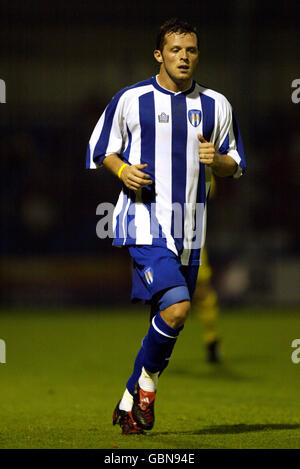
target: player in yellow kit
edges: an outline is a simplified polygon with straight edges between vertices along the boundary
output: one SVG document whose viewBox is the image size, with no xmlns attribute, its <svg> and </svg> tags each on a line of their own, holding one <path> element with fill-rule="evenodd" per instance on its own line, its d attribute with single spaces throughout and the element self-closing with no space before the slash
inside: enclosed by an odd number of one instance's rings
<svg viewBox="0 0 300 469">
<path fill-rule="evenodd" d="M 220 352 L 219 350 L 220 340 L 218 328 L 218 323 L 219 309 L 217 292 L 216 291 L 211 284 L 212 270 L 208 260 L 207 250 L 205 248 L 202 255 L 202 264 L 199 269 L 196 288 L 194 296 L 194 311 L 201 320 L 203 327 L 203 338 L 206 350 L 207 361 L 211 363 L 220 363 Z"/>
<path fill-rule="evenodd" d="M 211 363 L 220 363 L 220 352 L 219 348 L 220 342 L 218 327 L 219 308 L 217 292 L 212 285 L 212 268 L 209 262 L 206 246 L 202 254 L 202 262 L 198 272 L 198 275 L 196 289 L 194 295 L 194 304 L 193 309 L 202 322 L 203 328 L 203 340 L 205 345 L 207 361 Z M 210 198 L 214 197 L 216 192 L 215 179 L 212 177 L 210 193 Z"/>
</svg>

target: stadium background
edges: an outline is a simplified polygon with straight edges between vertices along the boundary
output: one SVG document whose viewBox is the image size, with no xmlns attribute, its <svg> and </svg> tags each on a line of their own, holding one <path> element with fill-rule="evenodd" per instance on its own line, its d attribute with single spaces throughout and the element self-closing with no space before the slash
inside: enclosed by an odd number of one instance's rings
<svg viewBox="0 0 300 469">
<path fill-rule="evenodd" d="M 1 139 L 1 287 L 2 301 L 6 306 L 19 304 L 33 305 L 98 304 L 127 301 L 130 287 L 130 274 L 127 253 L 111 247 L 111 239 L 101 240 L 96 237 L 96 206 L 103 201 L 116 202 L 120 186 L 117 180 L 107 173 L 84 171 L 86 146 L 95 123 L 110 99 L 121 88 L 155 74 L 157 69 L 152 56 L 158 24 L 173 15 L 183 16 L 198 25 L 200 37 L 200 63 L 196 78 L 200 82 L 225 94 L 236 111 L 242 131 L 249 168 L 245 177 L 240 181 L 218 180 L 216 198 L 210 203 L 207 242 L 214 273 L 214 279 L 222 304 L 299 304 L 300 295 L 299 240 L 296 230 L 298 204 L 296 186 L 299 179 L 299 106 L 291 101 L 292 80 L 300 77 L 299 62 L 299 2 L 264 1 L 184 2 L 183 8 L 172 2 L 114 2 L 112 7 L 107 2 L 75 0 L 71 3 L 46 0 L 42 2 L 1 2 L 1 77 L 6 83 L 6 104 L 0 107 Z"/>
<path fill-rule="evenodd" d="M 300 151 L 299 126 L 299 105 L 292 102 L 292 80 L 300 78 L 299 59 L 299 2 L 245 0 L 216 2 L 136 1 L 108 2 L 75 0 L 68 2 L 49 0 L 27 2 L 2 0 L 0 4 L 0 78 L 6 82 L 6 104 L 0 104 L 1 154 L 0 372 L 1 390 L 0 448 L 299 448 L 300 434 L 299 401 L 299 366 L 291 358 L 293 339 L 299 338 L 300 272 L 300 248 L 297 230 L 299 201 L 297 189 Z M 249 169 L 241 180 L 218 179 L 215 198 L 209 202 L 207 244 L 221 307 L 220 324 L 224 361 L 216 367 L 205 363 L 201 327 L 195 314 L 191 316 L 168 369 L 160 382 L 156 427 L 144 438 L 125 439 L 111 424 L 111 414 L 128 376 L 128 365 L 132 362 L 147 324 L 147 309 L 129 304 L 131 274 L 128 252 L 111 247 L 111 239 L 99 240 L 96 235 L 97 207 L 100 202 L 116 202 L 120 186 L 119 181 L 104 170 L 88 171 L 84 169 L 86 147 L 94 125 L 113 94 L 123 87 L 155 74 L 157 69 L 152 55 L 158 25 L 171 16 L 185 16 L 198 26 L 200 37 L 200 60 L 196 80 L 225 94 L 235 109 L 242 132 Z M 3 339 L 6 343 L 7 361 L 3 364 Z"/>
</svg>

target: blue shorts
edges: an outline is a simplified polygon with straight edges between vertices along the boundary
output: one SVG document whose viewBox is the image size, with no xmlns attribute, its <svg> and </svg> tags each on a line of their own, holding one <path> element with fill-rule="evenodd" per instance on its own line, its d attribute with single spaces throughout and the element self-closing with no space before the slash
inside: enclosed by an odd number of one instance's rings
<svg viewBox="0 0 300 469">
<path fill-rule="evenodd" d="M 196 285 L 199 266 L 185 266 L 181 265 L 179 257 L 167 248 L 149 245 L 142 246 L 129 246 L 129 252 L 133 260 L 133 271 L 131 301 L 134 302 L 141 301 L 148 304 L 158 300 L 161 295 L 172 287 L 183 286 L 187 287 L 191 301 Z"/>
</svg>

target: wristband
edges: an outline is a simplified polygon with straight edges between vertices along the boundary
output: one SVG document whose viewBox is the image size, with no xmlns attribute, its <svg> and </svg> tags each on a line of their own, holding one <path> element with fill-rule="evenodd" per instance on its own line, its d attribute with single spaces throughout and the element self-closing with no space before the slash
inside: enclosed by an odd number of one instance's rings
<svg viewBox="0 0 300 469">
<path fill-rule="evenodd" d="M 129 165 L 126 163 L 124 163 L 119 169 L 118 174 L 118 178 L 121 179 L 121 175 L 125 167 Z"/>
</svg>

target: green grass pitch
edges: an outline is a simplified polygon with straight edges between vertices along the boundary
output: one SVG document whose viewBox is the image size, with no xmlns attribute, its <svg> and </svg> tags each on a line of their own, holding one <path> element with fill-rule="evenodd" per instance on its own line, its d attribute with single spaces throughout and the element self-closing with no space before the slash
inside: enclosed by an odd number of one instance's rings
<svg viewBox="0 0 300 469">
<path fill-rule="evenodd" d="M 294 364 L 291 359 L 293 339 L 300 338 L 300 313 L 294 310 L 279 311 L 242 309 L 222 312 L 220 323 L 222 334 L 223 363 L 216 366 L 205 363 L 202 336 L 202 325 L 193 313 L 188 320 L 175 348 L 170 365 L 160 379 L 156 403 L 156 422 L 153 430 L 145 435 L 123 436 L 119 426 L 113 427 L 111 418 L 113 410 L 123 391 L 136 353 L 148 326 L 148 311 L 142 308 L 121 310 L 108 308 L 97 311 L 80 309 L 0 311 L 0 338 L 6 342 L 6 363 L 0 363 L 0 448 L 79 448 L 129 449 L 274 448 L 300 448 L 300 364 Z"/>
</svg>

